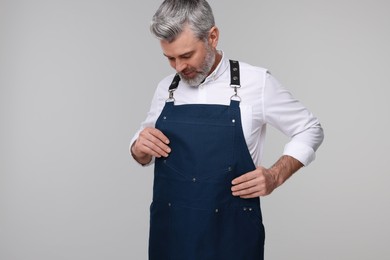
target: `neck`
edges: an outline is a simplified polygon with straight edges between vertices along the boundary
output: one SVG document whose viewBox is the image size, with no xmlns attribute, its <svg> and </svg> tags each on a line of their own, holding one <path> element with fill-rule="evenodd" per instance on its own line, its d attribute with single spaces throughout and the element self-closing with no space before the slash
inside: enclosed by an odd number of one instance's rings
<svg viewBox="0 0 390 260">
<path fill-rule="evenodd" d="M 210 70 L 209 75 L 214 71 L 220 62 L 222 58 L 222 54 L 220 53 L 216 50 L 215 51 L 215 60 L 213 65 Z"/>
</svg>

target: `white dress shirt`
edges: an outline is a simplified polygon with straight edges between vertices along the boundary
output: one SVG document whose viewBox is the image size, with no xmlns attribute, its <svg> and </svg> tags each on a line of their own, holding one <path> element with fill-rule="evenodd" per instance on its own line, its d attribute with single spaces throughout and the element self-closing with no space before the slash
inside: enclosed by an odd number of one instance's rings
<svg viewBox="0 0 390 260">
<path fill-rule="evenodd" d="M 261 165 L 266 128 L 268 123 L 290 137 L 290 141 L 285 146 L 283 154 L 292 156 L 306 166 L 315 159 L 315 152 L 323 140 L 323 131 L 318 119 L 299 102 L 265 69 L 239 62 L 241 88 L 238 88 L 238 95 L 241 99 L 240 108 L 244 136 L 250 153 L 255 165 Z M 229 61 L 222 51 L 222 58 L 216 69 L 197 87 L 191 87 L 181 80 L 177 89 L 174 93 L 175 105 L 190 104 L 216 104 L 229 105 L 234 91 L 230 84 L 230 66 Z M 168 89 L 172 81 L 174 73 L 161 81 L 156 90 L 146 119 L 139 130 L 132 139 L 130 145 L 138 138 L 140 131 L 146 127 L 154 127 L 168 97 Z"/>
</svg>

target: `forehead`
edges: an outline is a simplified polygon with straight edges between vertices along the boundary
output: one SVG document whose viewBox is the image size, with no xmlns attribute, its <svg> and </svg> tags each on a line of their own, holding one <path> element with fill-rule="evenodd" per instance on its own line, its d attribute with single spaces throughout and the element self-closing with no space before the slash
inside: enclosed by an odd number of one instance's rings
<svg viewBox="0 0 390 260">
<path fill-rule="evenodd" d="M 191 52 L 203 47 L 203 42 L 196 37 L 191 29 L 187 26 L 184 29 L 174 41 L 170 42 L 163 40 L 160 41 L 160 42 L 164 55 L 171 57 L 174 57 L 179 56 L 186 53 Z"/>
</svg>

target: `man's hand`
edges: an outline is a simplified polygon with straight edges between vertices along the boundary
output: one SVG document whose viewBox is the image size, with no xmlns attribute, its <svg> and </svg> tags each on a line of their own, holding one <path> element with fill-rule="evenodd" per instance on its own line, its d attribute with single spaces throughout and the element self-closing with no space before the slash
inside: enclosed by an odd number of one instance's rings
<svg viewBox="0 0 390 260">
<path fill-rule="evenodd" d="M 260 166 L 255 170 L 244 174 L 239 177 L 235 178 L 232 182 L 232 188 L 231 188 L 233 196 L 238 196 L 242 198 L 252 198 L 256 197 L 269 195 L 275 189 L 281 185 L 300 168 L 304 165 L 296 159 L 290 156 L 284 155 L 269 169 Z"/>
<path fill-rule="evenodd" d="M 163 157 L 167 157 L 171 150 L 168 145 L 170 140 L 159 130 L 155 128 L 150 127 L 142 130 L 139 135 L 138 139 L 135 141 L 131 147 L 131 152 L 133 156 L 138 162 L 142 164 L 146 164 L 150 162 L 153 156 L 158 158 Z"/>
<path fill-rule="evenodd" d="M 272 174 L 270 170 L 260 166 L 255 170 L 244 174 L 237 178 L 232 181 L 233 186 L 231 188 L 233 196 L 238 196 L 242 198 L 251 198 L 268 195 L 277 187 L 277 182 L 276 177 Z"/>
</svg>

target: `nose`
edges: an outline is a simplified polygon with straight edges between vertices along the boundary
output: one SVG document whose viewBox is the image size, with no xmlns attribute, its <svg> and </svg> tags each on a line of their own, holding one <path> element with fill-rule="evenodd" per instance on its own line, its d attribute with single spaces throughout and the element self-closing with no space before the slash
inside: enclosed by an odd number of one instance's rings
<svg viewBox="0 0 390 260">
<path fill-rule="evenodd" d="M 185 62 L 181 61 L 183 60 L 177 59 L 175 63 L 175 68 L 177 72 L 182 72 L 186 67 L 186 66 Z"/>
</svg>

